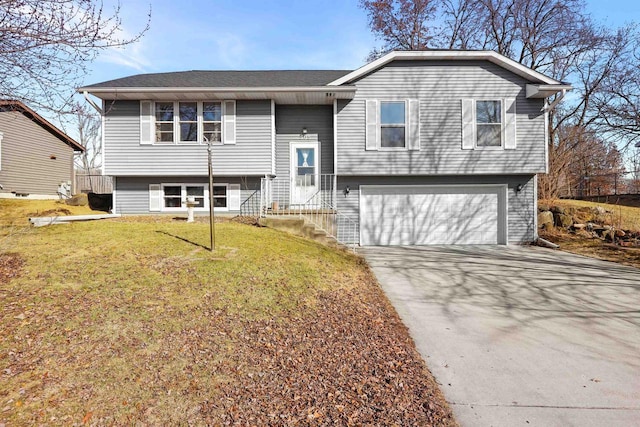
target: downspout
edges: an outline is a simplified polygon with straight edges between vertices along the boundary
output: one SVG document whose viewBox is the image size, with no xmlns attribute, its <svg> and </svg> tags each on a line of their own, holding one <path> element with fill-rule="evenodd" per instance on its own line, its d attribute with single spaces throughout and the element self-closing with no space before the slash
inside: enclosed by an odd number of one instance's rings
<svg viewBox="0 0 640 427">
<path fill-rule="evenodd" d="M 89 95 L 87 91 L 83 91 L 83 95 L 87 102 L 101 115 L 103 114 L 103 110 L 91 99 L 90 100 Z"/>
<path fill-rule="evenodd" d="M 543 107 L 542 111 L 547 113 L 553 110 L 557 105 L 565 96 L 567 91 L 566 89 L 562 89 L 560 96 L 559 96 L 550 104 L 544 107 Z"/>
</svg>

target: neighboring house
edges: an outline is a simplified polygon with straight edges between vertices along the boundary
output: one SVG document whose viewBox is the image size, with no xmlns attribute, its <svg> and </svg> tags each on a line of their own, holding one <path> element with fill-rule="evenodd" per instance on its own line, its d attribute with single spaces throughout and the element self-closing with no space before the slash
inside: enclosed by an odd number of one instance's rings
<svg viewBox="0 0 640 427">
<path fill-rule="evenodd" d="M 0 100 L 0 198 L 22 197 L 40 199 L 58 198 L 61 190 L 71 193 L 74 174 L 74 153 L 85 151 L 82 146 L 21 102 L 14 100 Z"/>
<path fill-rule="evenodd" d="M 186 197 L 195 197 L 201 211 L 208 211 L 207 168 L 207 141 L 213 141 L 214 203 L 216 211 L 238 213 L 247 205 L 258 203 L 262 215 L 312 210 L 336 212 L 341 221 L 335 233 L 340 241 L 365 245 L 428 244 L 498 244 L 530 242 L 536 238 L 536 174 L 547 171 L 547 98 L 572 88 L 491 51 L 425 51 L 421 52 L 393 52 L 354 71 L 196 71 L 135 75 L 78 89 L 102 99 L 104 127 L 104 173 L 115 178 L 115 212 L 125 214 L 185 211 Z M 346 223 L 355 227 L 356 233 L 347 233 Z"/>
</svg>

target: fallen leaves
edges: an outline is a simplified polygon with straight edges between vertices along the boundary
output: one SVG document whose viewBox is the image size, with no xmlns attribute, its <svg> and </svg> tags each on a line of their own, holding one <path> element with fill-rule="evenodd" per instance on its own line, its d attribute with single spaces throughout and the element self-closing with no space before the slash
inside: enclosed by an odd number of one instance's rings
<svg viewBox="0 0 640 427">
<path fill-rule="evenodd" d="M 0 284 L 8 283 L 8 281 L 19 276 L 21 272 L 24 261 L 18 254 L 12 253 L 4 253 L 0 255 Z"/>
</svg>

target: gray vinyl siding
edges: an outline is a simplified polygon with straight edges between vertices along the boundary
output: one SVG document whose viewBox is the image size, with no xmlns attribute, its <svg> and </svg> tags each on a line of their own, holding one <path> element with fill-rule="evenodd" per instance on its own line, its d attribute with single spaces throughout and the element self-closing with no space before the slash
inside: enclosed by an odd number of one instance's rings
<svg viewBox="0 0 640 427">
<path fill-rule="evenodd" d="M 140 145 L 140 108 L 139 101 L 104 102 L 105 120 L 104 126 L 105 138 L 104 160 L 105 174 L 116 176 L 151 176 L 160 173 L 167 176 L 207 175 L 207 146 L 203 144 L 172 144 Z M 252 175 L 259 176 L 271 173 L 272 167 L 272 148 L 271 103 L 268 99 L 258 101 L 236 101 L 236 144 L 215 145 L 213 149 L 213 160 L 214 172 L 218 175 Z"/>
<path fill-rule="evenodd" d="M 320 158 L 320 174 L 333 174 L 333 106 L 282 105 L 276 105 L 276 177 L 281 178 L 290 178 L 290 142 L 319 142 Z M 301 135 L 302 128 L 307 128 L 306 138 Z"/>
<path fill-rule="evenodd" d="M 57 196 L 58 187 L 62 182 L 73 181 L 73 149 L 36 123 L 17 111 L 0 112 L 0 130 L 3 134 L 3 138 L 0 144 L 0 183 L 4 188 L 1 192 L 14 192 L 34 195 Z"/>
<path fill-rule="evenodd" d="M 545 124 L 542 99 L 526 99 L 526 80 L 490 62 L 467 62 L 457 61 L 453 64 L 433 61 L 395 61 L 355 82 L 357 90 L 354 100 L 338 102 L 337 135 L 338 158 L 337 173 L 341 175 L 396 175 L 419 174 L 427 175 L 540 173 L 545 171 L 546 162 L 545 147 Z M 365 103 L 367 99 L 389 100 L 420 99 L 420 150 L 365 151 Z M 483 100 L 516 98 L 516 114 L 517 148 L 513 150 L 491 149 L 462 150 L 462 113 L 461 100 L 469 98 Z"/>
<path fill-rule="evenodd" d="M 338 176 L 338 194 L 343 195 L 343 191 L 346 186 L 350 187 L 349 195 L 337 198 L 337 210 L 359 225 L 359 213 L 360 185 L 466 185 L 489 184 L 508 184 L 507 215 L 507 236 L 509 244 L 522 244 L 530 242 L 537 238 L 537 231 L 535 227 L 535 180 L 533 175 L 519 175 L 515 176 L 397 176 L 389 177 L 367 176 Z M 519 183 L 523 186 L 522 191 L 517 194 L 515 190 Z"/>
<path fill-rule="evenodd" d="M 208 184 L 208 178 L 204 176 L 178 177 L 165 176 L 161 177 L 117 177 L 116 182 L 115 212 L 119 214 L 160 214 L 163 212 L 149 212 L 149 185 L 154 184 L 173 183 L 180 184 L 184 183 L 197 184 Z M 241 197 L 240 202 L 242 203 L 256 191 L 260 191 L 260 178 L 254 177 L 215 177 L 214 184 L 241 184 Z M 237 211 L 226 211 L 222 213 L 237 213 Z"/>
</svg>

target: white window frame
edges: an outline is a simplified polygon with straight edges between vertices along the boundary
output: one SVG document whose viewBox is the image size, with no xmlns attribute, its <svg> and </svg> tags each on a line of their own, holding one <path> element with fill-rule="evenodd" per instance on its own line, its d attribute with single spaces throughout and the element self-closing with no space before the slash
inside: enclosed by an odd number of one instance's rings
<svg viewBox="0 0 640 427">
<path fill-rule="evenodd" d="M 225 101 L 219 100 L 212 100 L 196 101 L 192 100 L 170 101 L 164 101 L 161 100 L 152 102 L 152 106 L 151 127 L 152 131 L 153 145 L 198 145 L 207 144 L 207 141 L 204 141 L 204 130 L 203 103 L 215 103 L 219 104 L 221 113 L 220 122 L 220 141 L 215 141 L 211 143 L 214 145 L 224 145 L 224 128 L 223 124 L 224 118 L 224 114 L 223 105 Z M 173 103 L 173 141 L 158 141 L 156 137 L 156 105 L 160 103 Z M 197 109 L 197 136 L 196 141 L 181 141 L 181 124 L 179 107 L 181 103 L 196 103 Z M 217 123 L 214 121 L 207 121 L 207 123 Z"/>
<path fill-rule="evenodd" d="M 504 150 L 505 144 L 504 137 L 506 120 L 505 119 L 505 106 L 502 99 L 476 99 L 473 103 L 473 107 L 474 139 L 474 149 L 483 150 Z M 477 102 L 498 102 L 500 107 L 500 146 L 492 146 L 478 145 L 479 134 L 478 129 L 478 125 L 496 125 L 499 123 L 479 123 L 477 117 Z"/>
<path fill-rule="evenodd" d="M 408 117 L 409 103 L 407 99 L 382 99 L 378 101 L 378 122 L 377 126 L 378 138 L 378 151 L 404 151 L 408 150 L 408 136 L 409 130 L 408 121 L 409 123 Z M 382 124 L 381 118 L 382 116 L 382 103 L 404 103 L 404 122 L 402 125 L 398 124 Z M 386 147 L 382 145 L 382 127 L 403 127 L 405 131 L 404 134 L 404 146 L 400 147 Z"/>
<path fill-rule="evenodd" d="M 187 208 L 186 204 L 187 196 L 187 187 L 203 187 L 204 191 L 204 207 L 198 207 L 194 208 L 194 211 L 199 212 L 209 212 L 209 192 L 208 183 L 162 183 L 160 186 L 160 212 L 186 212 Z M 165 207 L 165 187 L 181 187 L 181 207 Z M 226 207 L 217 207 L 213 210 L 217 212 L 222 212 L 229 211 L 229 184 L 225 183 L 214 183 L 214 187 L 225 187 Z"/>
</svg>

